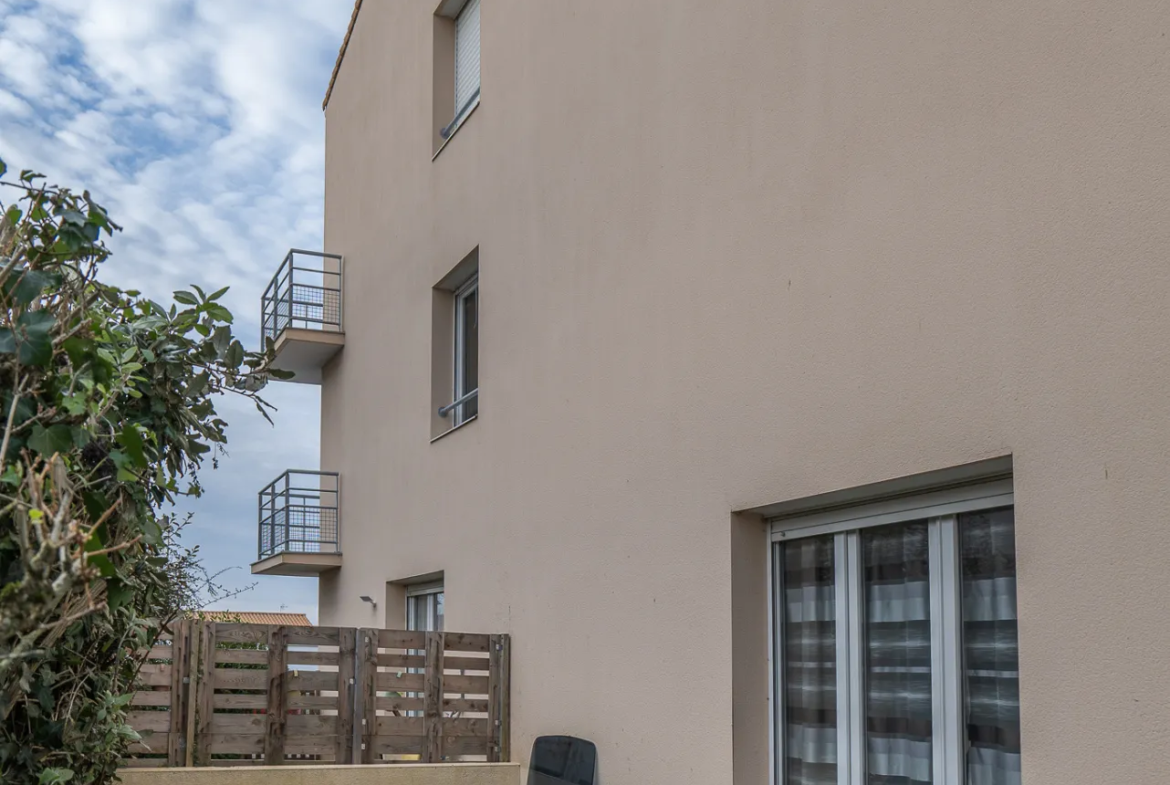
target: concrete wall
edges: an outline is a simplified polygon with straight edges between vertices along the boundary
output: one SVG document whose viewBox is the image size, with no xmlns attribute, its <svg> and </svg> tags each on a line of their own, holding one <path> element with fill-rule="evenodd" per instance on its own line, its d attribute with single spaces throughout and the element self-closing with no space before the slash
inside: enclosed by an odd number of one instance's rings
<svg viewBox="0 0 1170 785">
<path fill-rule="evenodd" d="M 365 3 L 327 112 L 326 250 L 346 256 L 346 348 L 324 373 L 321 466 L 343 473 L 344 568 L 320 582 L 321 622 L 354 625 L 385 621 L 358 596 L 384 596 L 386 581 L 443 570 L 448 628 L 513 634 L 514 749 L 523 758 L 535 734 L 567 731 L 598 742 L 605 785 L 762 784 L 766 765 L 756 727 L 767 720 L 753 616 L 766 625 L 757 580 L 732 580 L 753 534 L 731 529 L 734 511 L 1011 454 L 1017 505 L 1024 767 L 1026 785 L 1162 784 L 1170 765 L 1170 548 L 1166 512 L 1170 507 L 1170 219 L 1170 5 L 1160 0 L 975 3 L 957 0 L 871 4 L 830 0 L 647 3 L 491 0 L 482 7 L 482 104 L 433 161 L 433 0 Z M 431 444 L 432 287 L 475 247 L 481 249 L 480 418 Z"/>
<path fill-rule="evenodd" d="M 396 764 L 384 766 L 249 766 L 230 768 L 125 769 L 118 772 L 123 785 L 520 785 L 520 772 L 517 764 L 454 764 L 428 765 Z"/>
</svg>

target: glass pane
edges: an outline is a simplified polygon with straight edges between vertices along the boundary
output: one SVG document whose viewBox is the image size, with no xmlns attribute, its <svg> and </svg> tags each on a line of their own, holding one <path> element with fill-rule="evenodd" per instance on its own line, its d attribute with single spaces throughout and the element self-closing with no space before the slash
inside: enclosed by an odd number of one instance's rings
<svg viewBox="0 0 1170 785">
<path fill-rule="evenodd" d="M 783 552 L 784 731 L 785 785 L 837 785 L 836 639 L 834 568 L 834 542 L 832 535 L 784 543 Z"/>
<path fill-rule="evenodd" d="M 930 606 L 928 530 L 925 521 L 866 529 L 861 532 L 864 589 L 865 687 L 867 778 L 868 785 L 915 785 L 932 782 L 932 714 Z"/>
<path fill-rule="evenodd" d="M 425 623 L 426 617 L 425 605 L 423 604 L 424 596 L 416 595 L 407 598 L 407 627 L 411 630 L 425 630 L 427 625 Z"/>
<path fill-rule="evenodd" d="M 436 622 L 435 629 L 437 631 L 444 631 L 444 592 L 440 592 L 435 595 L 436 610 L 435 615 Z"/>
<path fill-rule="evenodd" d="M 1007 509 L 959 515 L 965 671 L 966 782 L 970 785 L 1019 785 L 1021 780 L 1016 569 L 1013 509 Z"/>
<path fill-rule="evenodd" d="M 478 388 L 478 288 L 467 295 L 463 301 L 464 310 L 462 324 L 463 331 L 462 340 L 463 353 L 462 382 L 462 395 Z M 475 398 L 463 405 L 462 417 L 467 420 L 478 412 L 478 399 Z"/>
</svg>

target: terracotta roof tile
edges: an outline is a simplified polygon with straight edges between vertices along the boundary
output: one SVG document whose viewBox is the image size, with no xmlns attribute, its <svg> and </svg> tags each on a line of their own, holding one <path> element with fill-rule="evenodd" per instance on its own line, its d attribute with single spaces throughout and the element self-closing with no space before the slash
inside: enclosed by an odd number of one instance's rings
<svg viewBox="0 0 1170 785">
<path fill-rule="evenodd" d="M 352 34 L 362 5 L 362 0 L 355 0 L 354 6 L 346 33 L 338 53 L 326 93 L 323 100 L 322 108 L 323 112 L 327 106 Z"/>
<path fill-rule="evenodd" d="M 207 611 L 201 610 L 191 613 L 192 617 L 201 618 L 212 621 L 245 623 L 250 624 L 276 625 L 306 627 L 313 626 L 305 613 L 270 612 L 226 611 Z"/>
</svg>

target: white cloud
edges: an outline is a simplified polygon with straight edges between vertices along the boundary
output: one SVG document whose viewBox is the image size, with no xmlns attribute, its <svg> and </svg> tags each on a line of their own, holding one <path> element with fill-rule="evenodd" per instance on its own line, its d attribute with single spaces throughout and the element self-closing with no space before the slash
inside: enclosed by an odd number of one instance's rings
<svg viewBox="0 0 1170 785">
<path fill-rule="evenodd" d="M 352 0 L 51 0 L 0 0 L 0 156 L 13 168 L 37 168 L 53 182 L 90 189 L 126 229 L 110 243 L 115 251 L 105 275 L 113 282 L 165 300 L 172 290 L 194 283 L 210 288 L 232 285 L 226 304 L 236 313 L 238 329 L 245 339 L 258 344 L 259 295 L 288 247 L 321 246 L 323 183 L 323 120 L 320 103 L 352 6 Z M 281 408 L 275 429 L 237 402 L 220 405 L 231 425 L 229 458 L 203 477 L 209 493 L 189 507 L 198 514 L 190 536 L 201 545 L 210 570 L 241 566 L 224 577 L 235 586 L 252 582 L 245 567 L 255 556 L 255 492 L 285 468 L 316 467 L 318 404 L 316 389 L 282 384 L 268 394 Z M 232 607 L 276 610 L 284 603 L 299 611 L 315 605 L 315 581 L 265 578 L 249 596 L 231 601 Z"/>
</svg>

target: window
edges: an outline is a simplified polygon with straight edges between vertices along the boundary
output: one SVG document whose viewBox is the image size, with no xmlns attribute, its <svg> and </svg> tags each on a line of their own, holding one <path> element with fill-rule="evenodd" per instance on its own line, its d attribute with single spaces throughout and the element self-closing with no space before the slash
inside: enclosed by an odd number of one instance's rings
<svg viewBox="0 0 1170 785">
<path fill-rule="evenodd" d="M 453 85 L 448 81 L 445 90 L 453 92 L 453 112 L 447 115 L 447 123 L 440 131 L 440 137 L 444 140 L 449 138 L 478 103 L 480 94 L 480 0 L 467 0 L 455 15 L 453 25 L 453 51 L 437 44 L 445 37 L 437 36 L 436 56 L 453 57 L 454 74 Z M 435 75 L 444 74 L 450 79 L 450 66 L 443 67 L 440 63 Z M 459 7 L 456 3 L 446 2 L 440 6 L 440 15 L 452 6 Z M 438 101 L 442 105 L 451 106 L 449 98 Z M 444 89 L 437 84 L 437 89 Z"/>
<path fill-rule="evenodd" d="M 406 604 L 407 629 L 417 631 L 431 631 L 438 632 L 444 630 L 444 591 L 441 583 L 407 588 Z"/>
<path fill-rule="evenodd" d="M 835 512 L 772 521 L 773 571 L 776 783 L 787 785 L 1019 785 L 1021 776 L 1014 524 L 1010 480 Z"/>
<path fill-rule="evenodd" d="M 453 400 L 456 404 L 454 410 L 454 421 L 457 426 L 477 415 L 478 405 L 478 278 L 474 278 L 457 291 L 455 296 L 454 359 L 454 381 Z"/>
<path fill-rule="evenodd" d="M 479 283 L 480 279 L 479 248 L 474 248 L 434 286 L 432 297 L 432 362 L 431 371 L 433 416 L 431 420 L 431 439 L 435 441 L 476 418 L 479 407 Z"/>
</svg>

